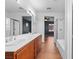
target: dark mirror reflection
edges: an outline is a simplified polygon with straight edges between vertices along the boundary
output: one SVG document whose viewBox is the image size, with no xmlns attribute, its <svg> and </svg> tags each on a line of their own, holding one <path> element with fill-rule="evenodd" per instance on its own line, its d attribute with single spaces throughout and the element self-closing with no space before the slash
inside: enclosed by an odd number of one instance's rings
<svg viewBox="0 0 79 59">
<path fill-rule="evenodd" d="M 23 34 L 28 33 L 32 32 L 31 31 L 31 16 L 23 16 L 22 19 L 22 25 L 23 29 L 22 27 L 22 32 Z"/>
</svg>

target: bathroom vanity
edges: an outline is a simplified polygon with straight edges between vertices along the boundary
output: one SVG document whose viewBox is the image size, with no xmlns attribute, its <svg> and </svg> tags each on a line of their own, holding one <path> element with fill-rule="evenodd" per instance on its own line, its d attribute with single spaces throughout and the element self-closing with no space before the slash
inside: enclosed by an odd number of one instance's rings
<svg viewBox="0 0 79 59">
<path fill-rule="evenodd" d="M 39 52 L 41 47 L 41 42 L 42 36 L 39 34 L 31 34 L 33 35 L 29 35 L 31 36 L 27 38 L 29 39 L 25 38 L 27 39 L 24 39 L 24 41 L 22 40 L 20 44 L 20 41 L 17 45 L 13 45 L 9 46 L 9 45 L 6 46 L 5 59 L 35 59 Z M 26 35 L 25 34 L 25 36 L 26 36 Z"/>
</svg>

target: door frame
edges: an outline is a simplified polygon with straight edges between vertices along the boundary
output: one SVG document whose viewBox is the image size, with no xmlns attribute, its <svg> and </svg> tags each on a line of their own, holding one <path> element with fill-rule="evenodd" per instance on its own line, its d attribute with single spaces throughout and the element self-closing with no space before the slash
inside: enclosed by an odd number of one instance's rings
<svg viewBox="0 0 79 59">
<path fill-rule="evenodd" d="M 65 59 L 73 59 L 73 22 L 72 24 L 73 20 L 73 8 L 72 10 L 73 6 L 73 1 L 71 0 L 65 0 L 65 40 L 66 44 L 64 45 L 66 45 L 65 49 L 65 53 L 66 55 Z"/>
</svg>

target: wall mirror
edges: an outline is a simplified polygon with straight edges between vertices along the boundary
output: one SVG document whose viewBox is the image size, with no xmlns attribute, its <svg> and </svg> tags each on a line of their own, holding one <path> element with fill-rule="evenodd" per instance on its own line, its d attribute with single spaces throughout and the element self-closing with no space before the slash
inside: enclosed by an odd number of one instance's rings
<svg viewBox="0 0 79 59">
<path fill-rule="evenodd" d="M 6 35 L 4 36 L 8 37 L 9 36 L 13 36 L 21 34 L 20 33 L 20 24 L 19 20 L 18 20 L 11 18 L 6 18 L 6 23 L 5 21 L 6 25 L 5 23 L 6 29 L 5 31 Z"/>
<path fill-rule="evenodd" d="M 16 0 L 10 1 L 6 0 L 5 5 L 6 3 L 5 8 L 6 6 L 5 11 L 5 15 L 6 19 L 4 20 L 6 20 L 5 24 L 6 22 L 5 27 L 6 25 L 5 34 L 6 37 L 10 36 L 14 36 L 24 34 L 31 32 L 31 23 L 32 19 L 31 21 L 32 17 L 31 19 L 32 16 L 30 15 L 31 13 L 32 12 L 27 10 L 29 9 L 26 9 L 15 1 Z M 27 13 L 27 11 L 28 11 L 28 12 Z"/>
</svg>

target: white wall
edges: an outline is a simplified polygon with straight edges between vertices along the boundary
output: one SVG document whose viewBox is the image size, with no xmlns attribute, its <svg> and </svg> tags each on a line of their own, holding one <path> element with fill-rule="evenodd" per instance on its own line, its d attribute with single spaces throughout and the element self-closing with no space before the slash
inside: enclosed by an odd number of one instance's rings
<svg viewBox="0 0 79 59">
<path fill-rule="evenodd" d="M 29 7 L 28 11 L 29 9 L 31 11 L 32 19 L 32 33 L 37 33 L 37 13 L 34 8 L 30 7 Z"/>
<path fill-rule="evenodd" d="M 42 37 L 42 42 L 44 42 L 44 16 L 54 16 L 56 21 L 57 17 L 58 18 L 62 17 L 63 19 L 65 15 L 63 14 L 65 13 L 59 13 L 49 12 L 45 13 L 47 12 L 41 12 L 37 14 L 37 32 L 42 34 L 43 38 Z M 62 36 L 61 35 L 61 37 L 62 37 Z"/>
<path fill-rule="evenodd" d="M 63 17 L 59 17 L 58 20 L 58 34 L 57 32 L 58 38 L 56 39 L 64 39 L 64 35 L 65 27 L 65 18 Z"/>
<path fill-rule="evenodd" d="M 43 38 L 44 40 L 44 22 L 43 15 L 42 14 L 38 14 L 37 19 L 37 33 L 43 34 L 42 35 L 42 42 L 44 42 Z"/>
<path fill-rule="evenodd" d="M 37 17 L 35 16 L 33 16 L 32 23 L 32 33 L 37 33 Z"/>
</svg>

